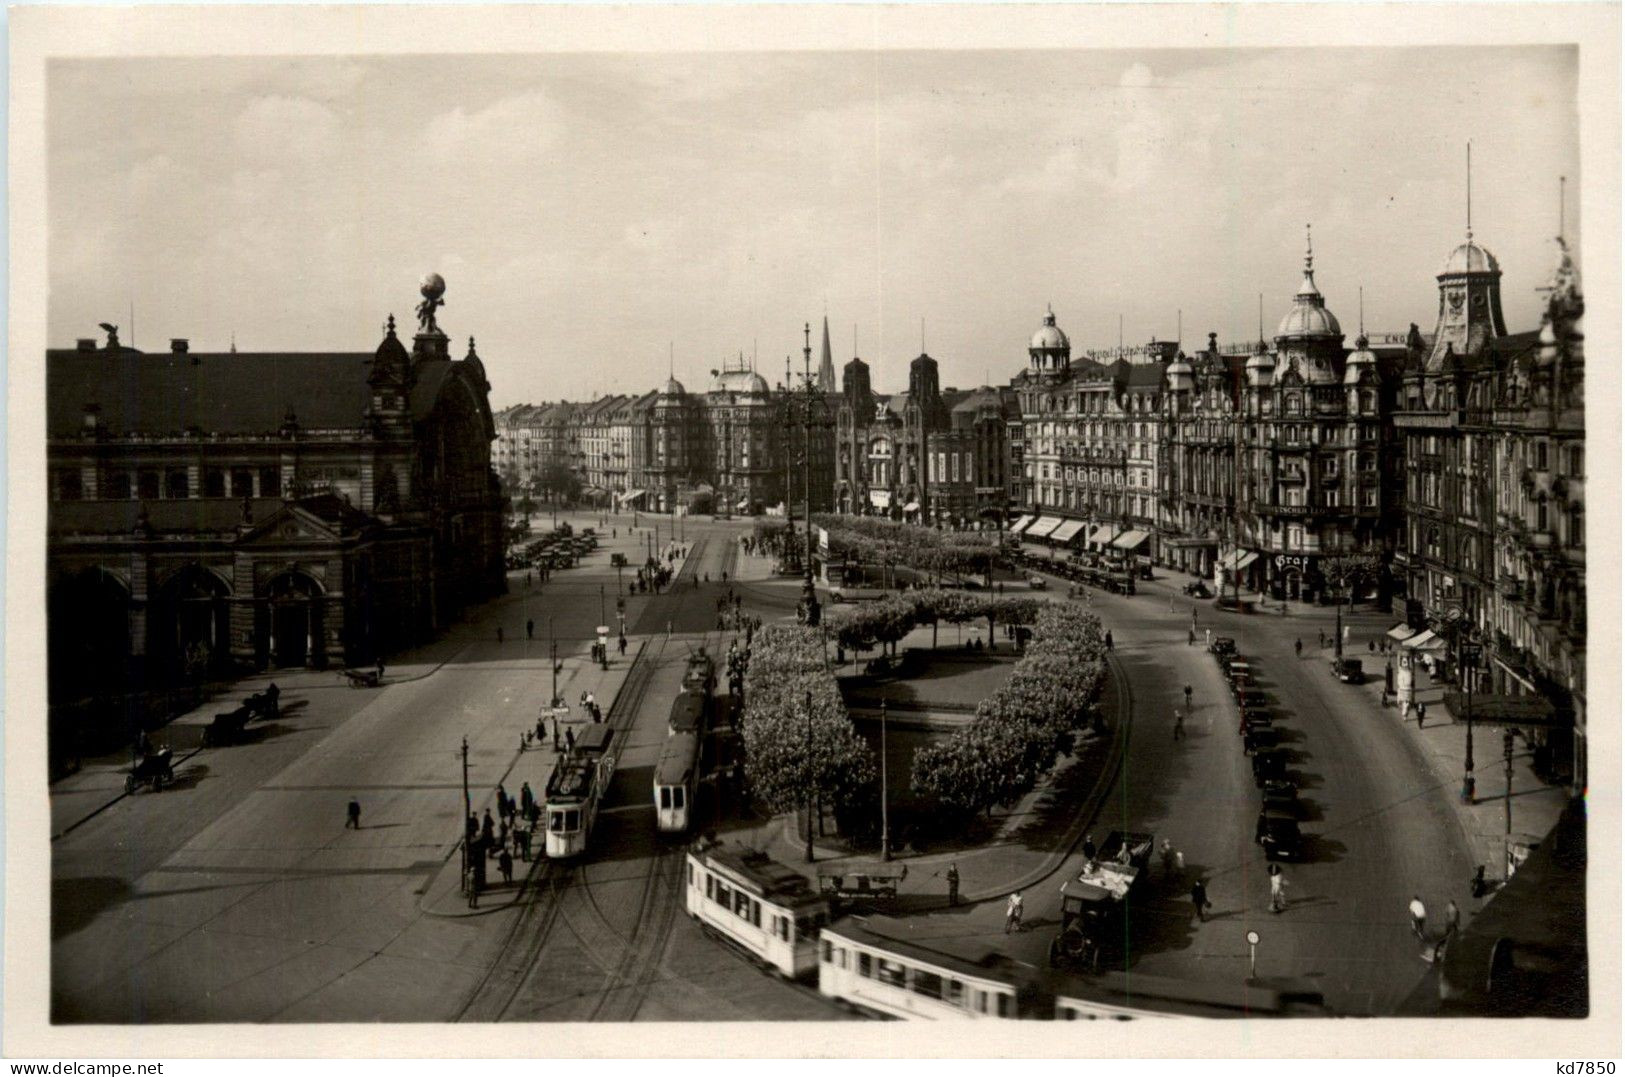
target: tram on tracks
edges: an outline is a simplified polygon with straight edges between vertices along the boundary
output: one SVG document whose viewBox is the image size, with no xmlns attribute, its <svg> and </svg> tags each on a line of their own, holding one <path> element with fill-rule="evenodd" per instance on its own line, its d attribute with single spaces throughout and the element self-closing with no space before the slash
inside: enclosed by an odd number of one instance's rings
<svg viewBox="0 0 1625 1077">
<path fill-rule="evenodd" d="M 1167 1016 L 1246 1017 L 1328 1015 L 1323 996 L 1313 984 L 1291 980 L 1253 980 L 1237 982 L 1200 982 L 1122 972 L 1086 977 L 1066 975 L 1011 959 L 984 943 L 923 935 L 909 922 L 882 916 L 848 917 L 824 928 L 820 935 L 818 981 L 820 993 L 849 1008 L 879 1016 L 910 1020 L 987 1019 L 1119 1020 Z"/>
<path fill-rule="evenodd" d="M 817 971 L 819 932 L 830 919 L 830 905 L 801 874 L 752 849 L 706 842 L 695 845 L 686 857 L 685 911 L 710 934 L 718 935 L 785 979 L 799 979 Z"/>
<path fill-rule="evenodd" d="M 606 795 L 615 766 L 615 758 L 609 753 L 614 731 L 607 722 L 586 725 L 558 758 L 546 785 L 543 802 L 543 812 L 546 825 L 545 850 L 550 859 L 566 859 L 586 852 L 588 838 L 602 798 Z"/>
<path fill-rule="evenodd" d="M 706 730 L 711 710 L 711 697 L 698 689 L 686 689 L 679 692 L 673 701 L 668 722 L 669 735 L 687 734 L 702 736 Z"/>
<path fill-rule="evenodd" d="M 654 772 L 653 789 L 658 831 L 663 834 L 681 834 L 688 831 L 693 821 L 697 788 L 702 765 L 701 736 L 693 731 L 671 734 L 662 747 Z"/>
</svg>

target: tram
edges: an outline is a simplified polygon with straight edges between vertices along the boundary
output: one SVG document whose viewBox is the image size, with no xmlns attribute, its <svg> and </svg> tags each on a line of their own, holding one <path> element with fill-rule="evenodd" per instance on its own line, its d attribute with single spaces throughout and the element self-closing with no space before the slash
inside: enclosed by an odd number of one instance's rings
<svg viewBox="0 0 1625 1077">
<path fill-rule="evenodd" d="M 567 751 L 559 756 L 545 788 L 543 811 L 546 822 L 545 850 L 548 858 L 561 859 L 575 857 L 585 852 L 589 835 L 602 798 L 607 792 L 616 761 L 609 751 L 614 731 L 607 722 L 586 725 Z"/>
<path fill-rule="evenodd" d="M 752 849 L 703 842 L 688 852 L 685 894 L 685 911 L 709 933 L 720 936 L 784 978 L 795 979 L 812 974 L 818 967 L 818 937 L 830 916 L 829 902 L 815 891 L 804 876 Z"/>
<path fill-rule="evenodd" d="M 664 834 L 681 834 L 688 830 L 693 820 L 695 797 L 701 765 L 701 736 L 692 732 L 671 734 L 662 747 L 654 772 L 653 789 L 658 831 Z"/>
<path fill-rule="evenodd" d="M 820 936 L 818 982 L 820 993 L 850 1008 L 885 1017 L 914 1020 L 983 1019 L 1125 1020 L 1143 1017 L 1197 1016 L 1219 1017 L 1328 1016 L 1320 990 L 1312 983 L 1287 979 L 1205 983 L 1122 971 L 1087 978 L 1062 974 L 1011 959 L 983 943 L 925 935 L 909 922 L 880 916 L 846 918 L 823 929 Z"/>
<path fill-rule="evenodd" d="M 698 651 L 692 652 L 688 658 L 683 680 L 684 689 L 706 695 L 712 691 L 715 685 L 715 662 L 702 646 Z"/>
<path fill-rule="evenodd" d="M 701 690 L 695 688 L 684 690 L 678 693 L 673 702 L 668 723 L 668 730 L 671 735 L 683 734 L 704 735 L 710 711 L 710 697 Z"/>
</svg>

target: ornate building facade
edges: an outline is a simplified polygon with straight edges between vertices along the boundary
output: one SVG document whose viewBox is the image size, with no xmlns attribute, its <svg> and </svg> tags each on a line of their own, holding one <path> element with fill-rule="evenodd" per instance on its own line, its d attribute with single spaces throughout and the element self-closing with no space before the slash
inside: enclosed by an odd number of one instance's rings
<svg viewBox="0 0 1625 1077">
<path fill-rule="evenodd" d="M 471 338 L 466 356 L 453 360 L 430 306 L 410 353 L 397 337 L 393 317 L 375 353 L 198 353 L 176 339 L 167 353 L 149 354 L 119 345 L 115 328 L 102 348 L 90 340 L 46 354 L 50 499 L 47 529 L 51 685 L 55 702 L 86 692 L 112 692 L 218 668 L 349 665 L 428 638 L 464 606 L 503 591 L 502 498 L 490 455 L 494 431 L 485 371 Z"/>
</svg>

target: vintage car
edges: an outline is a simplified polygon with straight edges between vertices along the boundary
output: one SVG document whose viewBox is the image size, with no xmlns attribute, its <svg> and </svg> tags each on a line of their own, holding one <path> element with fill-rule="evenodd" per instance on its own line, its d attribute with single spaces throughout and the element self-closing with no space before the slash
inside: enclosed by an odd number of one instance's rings
<svg viewBox="0 0 1625 1077">
<path fill-rule="evenodd" d="M 1355 684 L 1363 684 L 1366 680 L 1362 661 L 1358 659 L 1342 658 L 1334 658 L 1331 663 L 1331 669 L 1333 676 L 1344 683 Z"/>
<path fill-rule="evenodd" d="M 1266 806 L 1259 814 L 1255 829 L 1255 841 L 1262 846 L 1267 860 L 1297 859 L 1301 856 L 1302 839 L 1298 822 L 1295 816 Z"/>
<path fill-rule="evenodd" d="M 1262 787 L 1269 781 L 1286 778 L 1286 757 L 1280 749 L 1267 749 L 1256 752 L 1251 759 L 1251 763 L 1255 784 Z"/>
<path fill-rule="evenodd" d="M 1210 651 L 1224 663 L 1239 654 L 1234 639 L 1230 637 L 1216 636 L 1212 640 L 1209 646 Z"/>
</svg>

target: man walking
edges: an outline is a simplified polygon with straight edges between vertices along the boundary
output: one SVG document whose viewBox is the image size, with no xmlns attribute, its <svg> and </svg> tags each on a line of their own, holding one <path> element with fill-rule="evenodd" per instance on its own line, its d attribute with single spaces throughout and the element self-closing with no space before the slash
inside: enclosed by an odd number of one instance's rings
<svg viewBox="0 0 1625 1077">
<path fill-rule="evenodd" d="M 1451 900 L 1447 903 L 1446 913 L 1445 937 L 1448 939 L 1458 932 L 1460 928 L 1460 910 L 1455 901 Z"/>
<path fill-rule="evenodd" d="M 1187 713 L 1191 708 L 1192 704 L 1193 692 L 1192 686 L 1187 683 L 1183 688 Z"/>
<path fill-rule="evenodd" d="M 1211 907 L 1203 881 L 1199 878 L 1191 884 L 1190 896 L 1200 923 L 1206 921 L 1207 910 Z"/>
<path fill-rule="evenodd" d="M 1425 941 L 1426 935 L 1426 908 L 1419 896 L 1413 895 L 1408 907 L 1411 920 L 1411 927 L 1414 935 L 1420 940 Z"/>
<path fill-rule="evenodd" d="M 1271 863 L 1268 870 L 1270 889 L 1270 909 L 1272 913 L 1278 913 L 1284 910 L 1286 903 L 1284 891 L 1287 884 L 1279 864 Z"/>
<path fill-rule="evenodd" d="M 505 884 L 512 885 L 513 865 L 513 860 L 511 855 L 508 850 L 504 847 L 498 859 L 498 866 L 503 878 Z"/>
<path fill-rule="evenodd" d="M 1164 876 L 1171 879 L 1174 875 L 1177 855 L 1169 839 L 1165 838 L 1161 842 L 1160 853 Z"/>
<path fill-rule="evenodd" d="M 949 907 L 956 907 L 959 902 L 959 887 L 960 877 L 956 863 L 951 863 L 946 875 L 946 879 L 948 887 L 948 901 Z"/>
<path fill-rule="evenodd" d="M 526 626 L 527 640 L 533 639 L 534 633 L 534 621 L 531 619 L 527 619 Z"/>
<path fill-rule="evenodd" d="M 1178 741 L 1184 739 L 1184 713 L 1176 708 L 1174 715 L 1173 740 Z"/>
<path fill-rule="evenodd" d="M 1301 660 L 1302 644 L 1301 638 L 1295 640 L 1294 647 L 1295 653 L 1295 657 Z"/>
<path fill-rule="evenodd" d="M 359 822 L 361 814 L 361 807 L 357 798 L 352 797 L 348 804 L 347 811 L 346 828 L 353 828 L 359 830 L 360 826 Z"/>
<path fill-rule="evenodd" d="M 1426 714 L 1426 706 L 1425 702 L 1418 702 L 1417 707 L 1418 729 L 1423 728 Z"/>
<path fill-rule="evenodd" d="M 1110 653 L 1114 648 L 1112 631 L 1107 630 L 1104 635 L 1104 642 L 1106 650 Z"/>
<path fill-rule="evenodd" d="M 1194 646 L 1195 638 L 1195 631 L 1193 627 L 1188 633 L 1188 646 Z"/>
<path fill-rule="evenodd" d="M 1007 902 L 1005 932 L 1009 934 L 1012 930 L 1019 933 L 1021 929 L 1021 923 L 1023 900 L 1019 890 L 1011 894 Z"/>
</svg>

